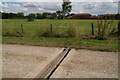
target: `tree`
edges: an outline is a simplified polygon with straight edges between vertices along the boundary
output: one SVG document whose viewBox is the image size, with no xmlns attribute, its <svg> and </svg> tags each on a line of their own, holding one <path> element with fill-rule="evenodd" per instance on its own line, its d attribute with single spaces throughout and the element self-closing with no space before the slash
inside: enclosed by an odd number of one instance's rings
<svg viewBox="0 0 120 80">
<path fill-rule="evenodd" d="M 63 0 L 62 9 L 62 13 L 64 17 L 70 13 L 72 9 L 72 6 L 70 0 Z"/>
<path fill-rule="evenodd" d="M 120 16 L 119 12 L 118 12 L 115 17 L 115 19 L 120 20 Z"/>
<path fill-rule="evenodd" d="M 0 19 L 2 19 L 2 12 L 0 12 Z"/>
<path fill-rule="evenodd" d="M 36 14 L 31 13 L 31 14 L 28 15 L 28 21 L 35 21 L 33 20 L 37 18 Z"/>
<path fill-rule="evenodd" d="M 53 15 L 53 19 L 57 19 L 57 14 L 55 13 L 51 14 Z"/>
<path fill-rule="evenodd" d="M 13 19 L 16 18 L 16 14 L 14 13 L 8 13 L 8 17 L 9 19 Z"/>
<path fill-rule="evenodd" d="M 44 12 L 42 15 L 42 16 L 45 20 L 47 17 L 47 15 L 51 15 L 52 14 L 48 12 Z"/>
<path fill-rule="evenodd" d="M 62 11 L 56 11 L 56 15 L 57 19 L 62 19 Z"/>
<path fill-rule="evenodd" d="M 24 18 L 24 13 L 20 12 L 17 13 L 17 18 Z"/>
<path fill-rule="evenodd" d="M 41 13 L 37 13 L 37 19 L 43 19 L 42 14 Z"/>
</svg>

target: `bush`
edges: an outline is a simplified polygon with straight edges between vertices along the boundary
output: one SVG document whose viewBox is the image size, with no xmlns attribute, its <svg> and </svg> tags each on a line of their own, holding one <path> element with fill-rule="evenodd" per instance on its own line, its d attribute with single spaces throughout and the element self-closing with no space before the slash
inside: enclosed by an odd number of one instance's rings
<svg viewBox="0 0 120 80">
<path fill-rule="evenodd" d="M 16 37 L 20 37 L 19 33 L 17 31 L 11 30 L 9 29 L 6 33 L 2 34 L 5 36 L 9 36 Z"/>
<path fill-rule="evenodd" d="M 28 19 L 28 21 L 35 21 L 33 20 L 35 19 L 32 18 Z"/>
<path fill-rule="evenodd" d="M 78 37 L 78 32 L 76 27 L 75 26 L 72 26 L 68 29 L 67 33 L 69 38 L 70 37 Z"/>
<path fill-rule="evenodd" d="M 71 27 L 62 32 L 56 31 L 57 32 L 52 31 L 51 33 L 50 29 L 47 28 L 43 33 L 39 32 L 36 32 L 38 33 L 34 36 L 41 37 L 56 37 L 57 38 L 62 37 L 66 38 L 73 37 L 78 37 L 77 31 L 76 27 Z"/>
<path fill-rule="evenodd" d="M 23 37 L 25 34 L 25 32 L 22 26 L 19 30 L 15 30 L 14 28 L 10 28 L 7 32 L 3 33 L 4 36 L 8 36 L 19 37 Z"/>
<path fill-rule="evenodd" d="M 103 40 L 109 38 L 107 37 L 111 37 L 113 34 L 114 36 L 117 30 L 115 27 L 114 22 L 113 24 L 113 20 L 110 21 L 106 20 L 99 20 L 97 21 L 98 33 L 95 37 L 95 39 Z"/>
</svg>

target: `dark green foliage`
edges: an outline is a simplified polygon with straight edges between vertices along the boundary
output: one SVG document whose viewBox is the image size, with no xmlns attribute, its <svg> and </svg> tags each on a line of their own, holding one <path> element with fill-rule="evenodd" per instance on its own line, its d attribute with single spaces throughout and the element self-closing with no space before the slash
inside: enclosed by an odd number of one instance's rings
<svg viewBox="0 0 120 80">
<path fill-rule="evenodd" d="M 62 13 L 64 16 L 68 15 L 71 11 L 72 10 L 72 6 L 70 0 L 63 0 L 62 9 Z"/>
<path fill-rule="evenodd" d="M 17 13 L 17 18 L 22 18 L 20 19 L 24 18 L 24 13 L 20 12 Z"/>
<path fill-rule="evenodd" d="M 28 21 L 35 21 L 33 20 L 37 18 L 36 14 L 30 13 L 32 14 L 29 14 L 27 18 L 28 18 Z"/>
<path fill-rule="evenodd" d="M 36 18 L 35 16 L 35 19 L 65 19 L 66 17 L 73 16 L 75 17 L 75 14 L 71 13 L 70 15 L 70 13 L 72 9 L 72 5 L 69 5 L 72 3 L 68 0 L 64 0 L 64 1 L 62 5 L 62 10 L 61 11 L 57 11 L 53 13 L 48 12 L 38 13 L 33 13 L 35 14 Z M 87 17 L 82 15 L 81 17 L 80 15 L 80 18 L 79 17 L 78 15 L 75 19 L 94 19 L 98 19 L 99 16 L 101 19 L 107 19 L 114 20 L 112 19 L 120 20 L 120 14 L 118 13 L 116 14 L 110 14 L 100 15 L 96 16 L 96 18 L 93 17 L 95 16 Z M 31 13 L 26 16 L 25 17 L 24 13 L 20 12 L 16 13 L 1 13 L 2 15 L 1 14 L 3 20 L 4 19 L 24 19 L 24 18 L 26 19 L 30 16 L 28 15 L 34 14 L 32 13 Z M 51 15 L 53 17 L 48 17 L 48 15 Z M 31 22 L 34 18 L 32 19 L 30 19 Z"/>
<path fill-rule="evenodd" d="M 57 19 L 63 19 L 62 12 L 63 11 L 56 11 L 56 15 Z"/>
<path fill-rule="evenodd" d="M 16 13 L 2 13 L 2 19 L 21 19 L 25 18 L 24 13 L 20 12 Z"/>
</svg>

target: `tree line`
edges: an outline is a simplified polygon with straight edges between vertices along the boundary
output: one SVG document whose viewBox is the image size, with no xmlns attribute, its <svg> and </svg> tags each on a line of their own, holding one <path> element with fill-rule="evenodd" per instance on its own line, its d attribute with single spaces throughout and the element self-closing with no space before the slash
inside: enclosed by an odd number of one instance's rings
<svg viewBox="0 0 120 80">
<path fill-rule="evenodd" d="M 47 12 L 39 13 L 31 13 L 27 15 L 23 15 L 25 14 L 21 12 L 15 13 L 2 13 L 2 19 L 28 19 L 28 21 L 34 21 L 34 19 L 120 19 L 120 14 L 119 13 L 117 14 L 106 14 L 102 15 L 94 16 L 90 14 L 76 14 L 70 13 L 72 9 L 72 6 L 70 0 L 63 0 L 62 8 L 61 12 L 60 10 L 52 13 Z"/>
<path fill-rule="evenodd" d="M 72 7 L 70 0 L 63 0 L 62 9 L 61 11 L 57 11 L 53 13 L 46 12 L 40 13 L 34 14 L 36 13 L 32 13 L 25 16 L 24 13 L 20 12 L 16 13 L 2 13 L 2 19 L 17 19 L 15 18 L 19 19 L 18 18 L 24 19 L 22 18 L 26 18 L 30 20 L 39 19 L 49 19 L 47 18 L 52 19 L 65 19 L 68 14 L 69 16 L 70 11 L 71 13 Z"/>
<path fill-rule="evenodd" d="M 25 14 L 21 12 L 15 13 L 2 13 L 2 19 L 22 19 L 26 18 L 30 19 L 28 18 L 41 19 L 62 19 L 67 16 L 62 15 L 61 12 L 61 11 L 57 11 L 53 13 L 46 12 L 40 13 L 31 13 L 27 15 L 23 15 Z"/>
<path fill-rule="evenodd" d="M 61 11 L 57 11 L 53 13 L 46 12 L 42 13 L 35 13 L 37 14 L 33 13 L 27 15 L 23 15 L 25 14 L 21 12 L 15 13 L 2 13 L 2 19 L 31 19 L 29 20 L 34 19 L 99 19 L 97 18 L 106 19 L 120 19 L 120 14 L 119 13 L 117 14 L 107 14 L 103 15 L 93 16 L 90 14 L 72 14 L 74 13 L 70 14 L 66 15 L 67 16 L 62 15 Z"/>
</svg>

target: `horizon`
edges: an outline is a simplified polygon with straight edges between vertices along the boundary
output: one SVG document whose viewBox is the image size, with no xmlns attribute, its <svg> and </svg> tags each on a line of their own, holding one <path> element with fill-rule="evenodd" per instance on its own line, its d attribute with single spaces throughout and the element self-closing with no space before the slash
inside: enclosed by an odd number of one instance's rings
<svg viewBox="0 0 120 80">
<path fill-rule="evenodd" d="M 18 13 L 10 12 L 0 12 L 1 13 L 14 13 L 12 14 L 23 13 L 25 15 L 23 16 L 28 16 L 30 14 L 41 14 L 46 13 L 50 13 L 50 12 L 37 13 L 33 13 L 25 14 L 22 12 L 16 12 Z M 71 14 L 75 14 L 73 15 L 80 14 L 91 14 L 91 16 L 95 16 L 104 15 L 110 14 L 111 13 L 101 14 L 97 14 L 85 13 L 69 13 Z M 117 14 L 119 13 L 115 13 L 113 14 Z M 51 14 L 52 14 L 53 13 L 51 13 Z"/>
</svg>

